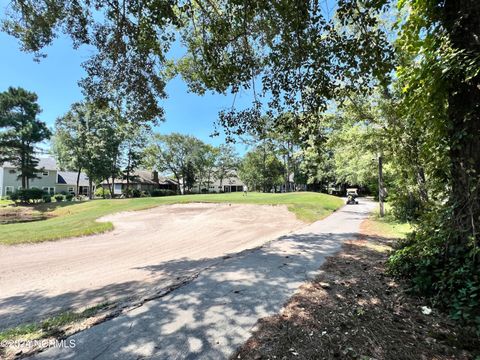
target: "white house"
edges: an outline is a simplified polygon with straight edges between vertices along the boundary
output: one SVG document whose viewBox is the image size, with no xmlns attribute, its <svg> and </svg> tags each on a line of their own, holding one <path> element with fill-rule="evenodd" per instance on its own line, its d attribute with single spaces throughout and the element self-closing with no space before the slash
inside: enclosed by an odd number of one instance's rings
<svg viewBox="0 0 480 360">
<path fill-rule="evenodd" d="M 232 192 L 239 192 L 243 191 L 244 184 L 238 177 L 236 171 L 233 171 L 221 181 L 217 178 L 212 179 L 207 190 L 207 186 L 205 178 L 202 184 L 195 183 L 191 191 L 193 193 L 209 193 Z M 183 194 L 182 182 L 180 180 L 180 187 Z"/>
</svg>

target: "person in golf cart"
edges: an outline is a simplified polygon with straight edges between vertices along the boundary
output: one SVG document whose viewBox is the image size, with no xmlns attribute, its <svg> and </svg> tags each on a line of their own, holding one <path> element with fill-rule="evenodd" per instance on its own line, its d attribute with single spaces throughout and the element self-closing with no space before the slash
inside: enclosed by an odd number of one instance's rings
<svg viewBox="0 0 480 360">
<path fill-rule="evenodd" d="M 347 191 L 347 204 L 358 204 L 358 202 L 356 199 L 358 196 L 358 189 L 356 188 L 348 188 Z"/>
</svg>

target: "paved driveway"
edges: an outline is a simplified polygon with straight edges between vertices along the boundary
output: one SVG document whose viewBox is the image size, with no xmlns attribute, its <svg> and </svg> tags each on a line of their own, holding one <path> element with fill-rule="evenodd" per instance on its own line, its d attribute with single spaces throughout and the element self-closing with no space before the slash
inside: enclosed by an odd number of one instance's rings
<svg viewBox="0 0 480 360">
<path fill-rule="evenodd" d="M 346 206 L 325 219 L 293 233 L 279 238 L 259 248 L 246 251 L 218 262 L 206 269 L 195 279 L 165 296 L 145 303 L 141 307 L 75 335 L 67 340 L 75 340 L 75 348 L 52 348 L 35 356 L 36 359 L 225 359 L 248 338 L 253 327 L 258 319 L 279 312 L 282 306 L 301 284 L 314 276 L 327 256 L 339 250 L 342 242 L 355 236 L 359 230 L 359 226 L 374 206 L 372 202 L 361 200 L 359 205 Z"/>
</svg>

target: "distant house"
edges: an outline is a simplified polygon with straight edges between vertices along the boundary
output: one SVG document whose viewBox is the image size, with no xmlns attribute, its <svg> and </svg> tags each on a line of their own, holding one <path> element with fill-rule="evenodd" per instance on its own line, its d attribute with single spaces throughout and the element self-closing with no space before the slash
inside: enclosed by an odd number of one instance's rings
<svg viewBox="0 0 480 360">
<path fill-rule="evenodd" d="M 233 171 L 221 181 L 217 178 L 212 179 L 207 190 L 207 185 L 205 180 L 200 186 L 197 182 L 190 191 L 193 193 L 208 193 L 231 192 L 242 192 L 245 184 L 241 181 L 237 175 L 236 171 Z"/>
<path fill-rule="evenodd" d="M 149 192 L 155 189 L 171 190 L 176 192 L 178 188 L 178 184 L 175 180 L 159 175 L 157 171 L 137 170 L 130 176 L 129 183 L 130 189 L 137 189 L 141 191 Z M 127 180 L 125 176 L 124 178 L 115 179 L 114 184 L 114 195 L 121 195 L 127 187 Z M 104 180 L 101 184 L 103 188 L 108 190 L 112 184 L 112 180 L 110 177 L 108 180 Z"/>
<path fill-rule="evenodd" d="M 29 179 L 29 188 L 39 188 L 51 194 L 62 193 L 66 193 L 84 195 L 88 195 L 88 177 L 83 173 L 80 174 L 79 188 L 77 189 L 77 172 L 62 171 L 58 169 L 55 159 L 51 158 L 40 158 L 38 166 L 38 178 L 33 179 Z M 21 183 L 20 173 L 15 166 L 7 162 L 0 166 L 0 197 L 5 197 L 22 188 Z"/>
</svg>

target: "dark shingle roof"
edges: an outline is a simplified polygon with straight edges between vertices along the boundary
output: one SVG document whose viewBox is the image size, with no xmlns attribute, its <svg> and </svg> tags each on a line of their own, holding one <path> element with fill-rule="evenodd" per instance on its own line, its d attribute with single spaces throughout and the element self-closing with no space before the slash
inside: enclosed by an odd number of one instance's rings
<svg viewBox="0 0 480 360">
<path fill-rule="evenodd" d="M 158 185 L 156 184 L 164 185 L 177 184 L 176 181 L 160 175 L 158 177 L 158 183 L 154 181 L 153 172 L 148 170 L 135 170 L 133 174 L 130 177 L 130 184 L 145 184 Z M 120 184 L 126 184 L 128 180 L 119 178 L 115 179 L 115 183 Z M 106 179 L 101 183 L 104 184 L 111 183 L 111 177 L 108 181 L 108 183 Z"/>
<path fill-rule="evenodd" d="M 76 185 L 77 179 L 77 172 L 58 171 L 58 177 L 57 181 L 59 184 Z M 89 184 L 88 178 L 85 173 L 81 173 L 80 176 L 79 186 L 88 186 Z"/>
</svg>

